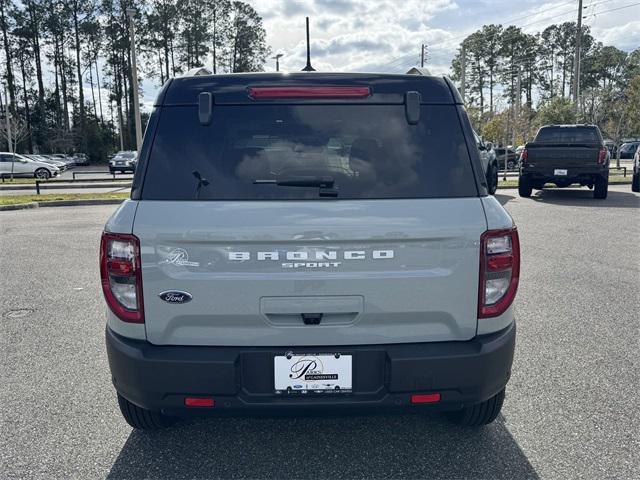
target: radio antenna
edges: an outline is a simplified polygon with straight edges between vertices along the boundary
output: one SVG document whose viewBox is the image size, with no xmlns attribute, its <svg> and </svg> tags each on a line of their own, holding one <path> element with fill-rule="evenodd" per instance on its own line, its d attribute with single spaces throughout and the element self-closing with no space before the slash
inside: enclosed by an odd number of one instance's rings
<svg viewBox="0 0 640 480">
<path fill-rule="evenodd" d="M 306 17 L 306 34 L 307 56 L 307 61 L 306 66 L 301 70 L 307 72 L 313 71 L 317 71 L 311 66 L 310 53 L 310 49 L 309 28 L 309 17 Z"/>
</svg>

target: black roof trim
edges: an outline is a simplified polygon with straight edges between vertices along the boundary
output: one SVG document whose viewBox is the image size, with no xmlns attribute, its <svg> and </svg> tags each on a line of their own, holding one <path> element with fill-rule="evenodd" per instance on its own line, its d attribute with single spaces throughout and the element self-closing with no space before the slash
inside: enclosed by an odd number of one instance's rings
<svg viewBox="0 0 640 480">
<path fill-rule="evenodd" d="M 254 73 L 248 74 L 205 75 L 201 76 L 176 78 L 165 84 L 157 99 L 164 106 L 174 106 L 197 105 L 199 93 L 210 92 L 215 96 L 215 104 L 257 104 L 258 102 L 250 98 L 247 93 L 247 87 L 264 86 L 302 86 L 321 85 L 344 86 L 369 86 L 373 94 L 366 98 L 358 99 L 351 98 L 342 100 L 337 98 L 295 100 L 289 99 L 265 101 L 260 99 L 259 103 L 326 103 L 403 104 L 406 91 L 416 91 L 420 93 L 423 104 L 459 104 L 447 80 L 442 77 L 397 74 L 337 73 Z"/>
</svg>

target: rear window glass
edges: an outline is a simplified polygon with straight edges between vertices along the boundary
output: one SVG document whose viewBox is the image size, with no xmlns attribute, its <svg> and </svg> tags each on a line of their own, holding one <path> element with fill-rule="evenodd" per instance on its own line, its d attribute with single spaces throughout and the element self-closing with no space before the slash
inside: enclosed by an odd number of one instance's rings
<svg viewBox="0 0 640 480">
<path fill-rule="evenodd" d="M 403 105 L 269 105 L 215 106 L 211 125 L 203 126 L 199 123 L 197 108 L 190 106 L 165 106 L 161 114 L 144 181 L 141 198 L 157 200 L 188 200 L 198 198 L 202 200 L 261 200 L 320 199 L 318 187 L 285 186 L 267 182 L 307 179 L 332 179 L 339 199 L 409 198 L 478 196 L 467 148 L 455 107 L 451 105 L 423 105 L 418 125 L 408 125 Z M 207 185 L 197 179 L 198 175 L 208 181 Z"/>
<path fill-rule="evenodd" d="M 549 143 L 600 143 L 600 137 L 596 128 L 572 127 L 548 127 L 540 129 L 534 142 Z"/>
</svg>

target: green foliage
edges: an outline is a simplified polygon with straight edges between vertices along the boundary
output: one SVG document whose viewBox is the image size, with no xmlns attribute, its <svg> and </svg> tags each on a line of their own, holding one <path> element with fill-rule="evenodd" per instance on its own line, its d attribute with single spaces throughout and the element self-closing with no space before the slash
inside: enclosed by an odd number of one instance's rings
<svg viewBox="0 0 640 480">
<path fill-rule="evenodd" d="M 85 152 L 92 161 L 104 160 L 107 153 L 120 149 L 120 135 L 125 149 L 135 149 L 134 89 L 140 90 L 143 80 L 154 79 L 159 84 L 194 67 L 210 65 L 215 73 L 261 71 L 269 53 L 261 17 L 247 2 L 223 0 L 0 0 L 0 45 L 3 60 L 0 64 L 0 76 L 6 79 L 16 125 L 20 127 L 17 150 L 21 152 Z M 126 10 L 134 8 L 139 85 L 132 85 L 129 21 Z"/>
<path fill-rule="evenodd" d="M 537 121 L 540 125 L 555 124 L 568 124 L 575 123 L 576 117 L 573 104 L 569 99 L 561 97 L 555 97 L 543 103 L 539 108 L 537 114 Z"/>
<path fill-rule="evenodd" d="M 596 124 L 613 139 L 636 135 L 637 128 L 632 118 L 637 118 L 638 105 L 633 88 L 628 88 L 634 78 L 640 74 L 640 48 L 628 53 L 611 46 L 606 46 L 592 38 L 588 25 L 582 27 L 581 38 L 580 101 L 577 107 L 572 103 L 573 92 L 577 27 L 572 21 L 549 26 L 536 35 L 527 34 L 515 26 L 486 25 L 469 35 L 462 43 L 466 52 L 466 89 L 465 102 L 474 127 L 493 140 L 520 138 L 527 140 L 540 125 L 547 123 L 572 123 L 577 121 Z M 452 79 L 459 84 L 462 77 L 462 47 L 451 62 Z M 628 105 L 635 105 L 635 114 L 626 111 Z M 504 119 L 503 112 L 509 112 Z"/>
</svg>

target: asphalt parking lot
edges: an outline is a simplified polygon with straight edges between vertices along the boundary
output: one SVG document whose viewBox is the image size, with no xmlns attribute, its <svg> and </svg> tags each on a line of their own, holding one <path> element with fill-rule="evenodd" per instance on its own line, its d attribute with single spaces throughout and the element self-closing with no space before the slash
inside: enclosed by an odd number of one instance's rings
<svg viewBox="0 0 640 480">
<path fill-rule="evenodd" d="M 638 478 L 640 474 L 640 411 L 637 404 L 640 387 L 640 197 L 626 185 L 611 187 L 607 201 L 595 201 L 587 189 L 546 191 L 528 199 L 520 199 L 515 190 L 500 190 L 497 196 L 517 221 L 523 254 L 521 286 L 517 302 L 518 336 L 515 365 L 502 414 L 494 424 L 476 431 L 451 426 L 438 415 L 385 415 L 202 419 L 185 421 L 170 430 L 151 433 L 133 432 L 120 416 L 109 376 L 104 347 L 104 306 L 99 283 L 97 255 L 100 230 L 114 206 L 70 207 L 0 212 L 0 478 L 511 478 Z"/>
</svg>

